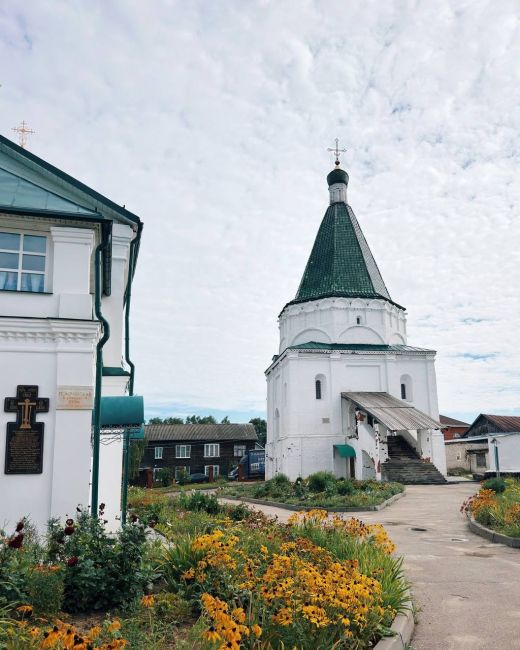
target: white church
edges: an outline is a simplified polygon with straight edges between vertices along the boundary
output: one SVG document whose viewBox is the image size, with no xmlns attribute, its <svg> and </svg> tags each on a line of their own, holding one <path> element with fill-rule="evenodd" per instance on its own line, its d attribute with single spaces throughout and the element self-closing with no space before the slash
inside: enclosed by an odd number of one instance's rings
<svg viewBox="0 0 520 650">
<path fill-rule="evenodd" d="M 294 480 L 320 470 L 331 471 L 338 477 L 401 481 L 405 483 L 444 483 L 446 471 L 444 442 L 438 411 L 434 351 L 410 346 L 407 342 L 406 309 L 392 300 L 354 213 L 347 200 L 348 175 L 336 159 L 336 168 L 327 175 L 330 199 L 295 298 L 284 307 L 279 317 L 280 340 L 278 353 L 267 370 L 267 415 L 266 478 L 282 473 Z"/>
<path fill-rule="evenodd" d="M 0 527 L 8 531 L 22 517 L 28 517 L 42 531 L 50 517 L 74 516 L 77 506 L 93 504 L 94 513 L 104 503 L 104 517 L 117 527 L 122 508 L 123 427 L 128 405 L 137 403 L 132 397 L 134 366 L 130 357 L 129 312 L 132 280 L 135 270 L 142 227 L 139 217 L 23 148 L 0 135 Z M 128 416 L 137 427 L 143 422 L 143 413 Z M 118 413 L 106 411 L 115 396 Z"/>
</svg>

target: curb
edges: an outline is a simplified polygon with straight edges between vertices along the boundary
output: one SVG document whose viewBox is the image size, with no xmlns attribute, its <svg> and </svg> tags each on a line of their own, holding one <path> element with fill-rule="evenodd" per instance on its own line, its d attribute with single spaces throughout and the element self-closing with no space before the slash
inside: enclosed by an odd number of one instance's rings
<svg viewBox="0 0 520 650">
<path fill-rule="evenodd" d="M 469 529 L 474 533 L 494 543 L 498 543 L 506 545 L 513 548 L 520 548 L 520 538 L 515 538 L 504 535 L 490 529 L 477 522 L 468 514 L 468 521 Z"/>
<path fill-rule="evenodd" d="M 394 495 L 380 504 L 371 506 L 359 507 L 342 507 L 310 506 L 287 504 L 279 502 L 265 500 L 255 499 L 247 497 L 238 497 L 222 494 L 217 496 L 220 498 L 254 504 L 280 508 L 292 511 L 308 511 L 318 509 L 325 510 L 332 513 L 378 511 L 387 507 L 407 494 L 405 489 L 403 492 Z"/>
<path fill-rule="evenodd" d="M 411 639 L 415 625 L 412 604 L 411 600 L 405 603 L 406 611 L 397 615 L 392 624 L 390 629 L 396 634 L 391 637 L 386 637 L 382 639 L 374 646 L 374 650 L 405 650 Z"/>
</svg>

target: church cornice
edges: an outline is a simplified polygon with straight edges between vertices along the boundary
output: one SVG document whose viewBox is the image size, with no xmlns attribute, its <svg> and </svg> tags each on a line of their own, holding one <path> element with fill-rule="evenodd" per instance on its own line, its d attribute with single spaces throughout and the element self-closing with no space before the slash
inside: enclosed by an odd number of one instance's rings
<svg viewBox="0 0 520 650">
<path fill-rule="evenodd" d="M 360 296 L 344 296 L 336 294 L 317 298 L 310 300 L 292 301 L 286 304 L 280 313 L 278 318 L 297 314 L 304 312 L 333 309 L 358 309 L 360 308 L 377 311 L 386 311 L 405 316 L 405 308 L 397 304 L 382 297 L 378 298 L 374 297 Z"/>
<path fill-rule="evenodd" d="M 63 345 L 86 346 L 90 351 L 97 340 L 100 332 L 100 325 L 97 321 L 48 318 L 44 319 L 24 317 L 0 317 L 0 343 L 9 346 L 19 344 L 25 345 L 29 344 L 36 345 Z"/>
<path fill-rule="evenodd" d="M 414 358 L 423 358 L 434 361 L 437 351 L 418 348 L 413 348 L 410 346 L 386 346 L 390 349 L 383 350 L 357 349 L 342 349 L 334 346 L 342 344 L 330 344 L 330 348 L 307 348 L 295 346 L 291 346 L 287 348 L 279 355 L 275 358 L 265 372 L 266 375 L 273 371 L 281 362 L 287 358 L 297 358 L 301 355 L 324 355 L 335 358 L 347 356 L 378 357 L 383 356 L 393 360 L 398 356 L 402 356 Z"/>
</svg>

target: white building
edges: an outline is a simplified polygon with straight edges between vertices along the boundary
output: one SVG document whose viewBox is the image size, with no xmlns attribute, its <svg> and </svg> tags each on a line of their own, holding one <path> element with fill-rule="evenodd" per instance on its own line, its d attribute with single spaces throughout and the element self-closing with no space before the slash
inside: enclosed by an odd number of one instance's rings
<svg viewBox="0 0 520 650">
<path fill-rule="evenodd" d="M 320 227 L 296 297 L 284 307 L 279 317 L 280 343 L 278 352 L 266 372 L 267 382 L 268 424 L 266 454 L 267 477 L 283 473 L 294 479 L 321 470 L 329 470 L 340 476 L 399 479 L 408 482 L 443 482 L 446 469 L 443 435 L 440 430 L 433 351 L 409 346 L 407 342 L 405 309 L 392 300 L 354 214 L 347 202 L 348 174 L 337 166 L 328 176 L 330 203 Z"/>
<path fill-rule="evenodd" d="M 138 217 L 0 135 L 0 392 L 2 407 L 0 415 L 0 528 L 9 527 L 22 516 L 28 516 L 41 530 L 51 516 L 73 515 L 78 504 L 86 506 L 90 503 L 91 468 L 97 428 L 93 425 L 93 406 L 101 395 L 123 396 L 133 381 L 133 364 L 123 362 L 124 311 L 135 266 L 142 225 Z M 114 523 L 120 512 L 122 450 L 121 437 L 109 438 L 101 436 L 98 503 L 106 502 L 105 516 Z"/>
</svg>

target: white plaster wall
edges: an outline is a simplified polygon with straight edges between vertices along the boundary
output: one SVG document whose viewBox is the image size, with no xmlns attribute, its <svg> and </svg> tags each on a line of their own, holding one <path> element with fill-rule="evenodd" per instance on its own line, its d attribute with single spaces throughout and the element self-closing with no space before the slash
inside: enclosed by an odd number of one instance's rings
<svg viewBox="0 0 520 650">
<path fill-rule="evenodd" d="M 18 475 L 5 475 L 6 423 L 15 420 L 15 414 L 0 412 L 0 523 L 9 530 L 20 517 L 27 516 L 43 531 L 49 517 L 75 513 L 77 504 L 89 504 L 89 490 L 91 411 L 77 411 L 55 410 L 57 387 L 63 385 L 94 386 L 93 350 L 98 334 L 98 324 L 69 321 L 29 320 L 3 317 L 0 321 L 0 358 L 3 371 L 0 375 L 0 396 L 15 396 L 17 384 L 39 385 L 39 395 L 50 399 L 49 413 L 37 415 L 37 421 L 45 423 L 42 474 Z"/>
<path fill-rule="evenodd" d="M 489 440 L 496 439 L 498 442 L 499 467 L 501 472 L 509 472 L 520 473 L 520 432 L 502 436 L 489 436 Z M 488 445 L 489 451 L 489 470 L 495 472 L 496 470 L 494 446 L 490 441 Z"/>
<path fill-rule="evenodd" d="M 404 310 L 382 299 L 371 299 L 327 298 L 288 306 L 283 311 L 279 319 L 280 341 L 279 353 L 283 352 L 286 347 L 310 341 L 344 343 L 396 344 L 406 344 L 406 315 Z M 361 318 L 361 324 L 357 323 L 357 318 Z"/>
</svg>

